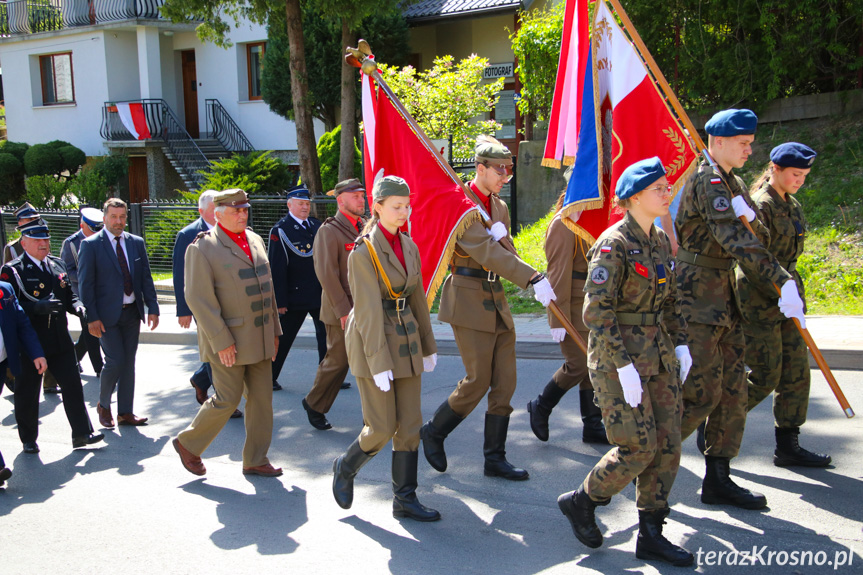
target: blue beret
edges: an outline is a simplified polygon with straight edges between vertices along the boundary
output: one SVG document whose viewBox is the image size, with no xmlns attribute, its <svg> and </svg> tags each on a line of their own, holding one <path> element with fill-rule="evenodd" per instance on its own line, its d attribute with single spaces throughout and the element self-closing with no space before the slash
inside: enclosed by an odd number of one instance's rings
<svg viewBox="0 0 863 575">
<path fill-rule="evenodd" d="M 48 225 L 40 218 L 18 227 L 17 228 L 23 236 L 38 239 L 49 239 L 50 237 Z"/>
<path fill-rule="evenodd" d="M 299 186 L 292 189 L 287 192 L 287 199 L 293 199 L 310 200 L 310 194 L 307 188 L 303 186 Z"/>
<path fill-rule="evenodd" d="M 626 199 L 645 189 L 648 186 L 659 179 L 667 173 L 658 156 L 634 163 L 626 168 L 618 180 L 615 191 L 616 196 L 621 200 Z"/>
<path fill-rule="evenodd" d="M 784 167 L 807 169 L 811 167 L 817 154 L 814 150 L 807 146 L 796 142 L 787 142 L 775 147 L 771 152 L 770 159 L 774 164 Z"/>
<path fill-rule="evenodd" d="M 94 231 L 98 231 L 102 229 L 103 225 L 104 215 L 102 211 L 96 208 L 86 207 L 80 211 L 83 222 Z"/>
<path fill-rule="evenodd" d="M 705 130 L 709 135 L 723 137 L 731 137 L 741 135 L 751 135 L 755 133 L 757 126 L 757 117 L 751 110 L 745 109 L 728 109 L 716 113 L 705 125 Z"/>
</svg>

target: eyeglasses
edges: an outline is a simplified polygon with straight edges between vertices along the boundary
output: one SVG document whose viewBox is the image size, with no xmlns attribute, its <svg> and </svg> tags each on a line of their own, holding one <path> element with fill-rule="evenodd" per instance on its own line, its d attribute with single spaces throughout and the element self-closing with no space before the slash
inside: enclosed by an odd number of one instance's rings
<svg viewBox="0 0 863 575">
<path fill-rule="evenodd" d="M 483 165 L 493 170 L 501 177 L 506 177 L 505 182 L 509 182 L 513 176 L 513 169 L 511 164 L 505 164 L 495 165 L 488 162 L 483 162 Z"/>
<path fill-rule="evenodd" d="M 659 185 L 646 188 L 644 190 L 649 190 L 653 192 L 657 196 L 661 197 L 672 194 L 672 190 L 673 188 L 671 184 L 664 185 Z"/>
</svg>

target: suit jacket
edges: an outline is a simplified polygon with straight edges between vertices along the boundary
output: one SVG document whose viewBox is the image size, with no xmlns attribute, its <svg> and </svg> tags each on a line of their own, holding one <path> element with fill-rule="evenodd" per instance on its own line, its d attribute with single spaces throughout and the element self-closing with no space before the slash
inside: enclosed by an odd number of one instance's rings
<svg viewBox="0 0 863 575">
<path fill-rule="evenodd" d="M 490 284 L 482 279 L 458 275 L 449 275 L 443 284 L 438 319 L 453 325 L 491 333 L 495 332 L 498 312 L 509 329 L 515 329 L 502 284 L 498 280 Z M 490 236 L 481 222 L 474 222 L 464 232 L 457 242 L 450 266 L 471 268 L 478 270 L 489 270 L 509 280 L 519 286 L 526 288 L 535 270 L 521 259 L 504 248 Z M 493 222 L 503 222 L 508 231 L 511 225 L 507 205 L 496 195 L 491 195 L 490 216 Z"/>
<path fill-rule="evenodd" d="M 582 319 L 582 310 L 585 296 L 584 289 L 588 264 L 586 256 L 590 246 L 585 240 L 575 234 L 568 224 L 572 224 L 571 220 L 564 218 L 558 213 L 553 219 L 548 228 L 545 241 L 545 251 L 547 259 L 547 273 L 548 279 L 557 297 L 556 302 L 562 311 L 578 331 L 587 332 Z M 551 329 L 564 327 L 549 309 L 548 318 Z"/>
<path fill-rule="evenodd" d="M 327 219 L 318 230 L 313 246 L 314 252 L 313 258 L 315 271 L 322 288 L 320 319 L 323 323 L 341 327 L 340 318 L 347 315 L 353 306 L 352 292 L 348 280 L 348 258 L 352 251 L 358 234 L 355 227 L 340 210 L 335 216 Z M 361 229 L 363 224 L 360 220 Z"/>
<path fill-rule="evenodd" d="M 354 306 L 348 317 L 345 333 L 348 360 L 352 373 L 357 377 L 371 378 L 375 374 L 391 370 L 395 378 L 416 376 L 423 373 L 423 358 L 437 352 L 428 307 L 423 288 L 419 250 L 413 241 L 405 234 L 399 234 L 407 271 L 402 266 L 382 231 L 376 226 L 369 235 L 383 269 L 396 293 L 404 291 L 406 299 L 404 310 L 398 314 L 393 306 L 384 307 L 384 300 L 392 301 L 386 286 L 376 273 L 368 247 L 359 240 L 349 259 L 348 278 L 356 298 Z"/>
<path fill-rule="evenodd" d="M 177 234 L 173 250 L 172 264 L 173 272 L 173 284 L 176 302 L 177 317 L 193 315 L 186 302 L 184 290 L 185 281 L 184 277 L 185 263 L 185 253 L 188 247 L 200 233 L 208 231 L 209 227 L 202 217 L 199 218 L 184 228 Z"/>
<path fill-rule="evenodd" d="M 278 307 L 298 311 L 319 309 L 321 305 L 321 286 L 315 273 L 313 258 L 313 244 L 318 230 L 321 226 L 321 221 L 310 217 L 307 221 L 312 229 L 306 230 L 289 215 L 285 215 L 270 231 L 268 250 L 268 257 L 273 275 L 274 291 Z M 279 231 L 283 233 L 290 245 L 286 245 Z"/>
<path fill-rule="evenodd" d="M 116 253 L 116 244 L 111 233 L 105 228 L 80 243 L 78 273 L 80 298 L 86 308 L 88 324 L 100 320 L 107 328 L 116 325 L 121 315 L 123 302 L 123 277 Z M 127 261 L 132 279 L 135 301 L 142 320 L 146 322 L 145 303 L 149 314 L 160 315 L 155 288 L 143 238 L 123 232 Z"/>
<path fill-rule="evenodd" d="M 80 244 L 85 238 L 83 231 L 79 229 L 76 233 L 66 238 L 62 244 L 60 256 L 65 266 L 73 291 L 77 296 L 79 294 L 78 285 L 78 263 Z"/>
<path fill-rule="evenodd" d="M 251 230 L 246 230 L 252 261 L 243 251 L 217 224 L 212 230 L 199 235 L 185 252 L 185 297 L 198 325 L 198 341 L 201 360 L 207 362 L 219 361 L 218 352 L 236 344 L 236 365 L 254 364 L 273 357 L 275 353 L 275 338 L 281 334 L 276 303 L 272 291 L 272 276 L 263 240 Z"/>
<path fill-rule="evenodd" d="M 0 281 L 0 325 L 7 354 L 7 364 L 10 371 L 16 376 L 21 374 L 21 357 L 18 353 L 22 353 L 27 357 L 33 359 L 46 356 L 27 315 L 19 304 L 12 286 L 4 281 Z"/>
</svg>

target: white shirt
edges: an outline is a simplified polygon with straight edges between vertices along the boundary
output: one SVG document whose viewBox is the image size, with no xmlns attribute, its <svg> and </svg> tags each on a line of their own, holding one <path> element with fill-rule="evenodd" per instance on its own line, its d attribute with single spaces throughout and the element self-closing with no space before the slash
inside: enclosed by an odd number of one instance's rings
<svg viewBox="0 0 863 575">
<path fill-rule="evenodd" d="M 35 263 L 38 267 L 44 271 L 43 265 L 42 265 L 44 260 L 40 260 L 35 258 L 25 251 L 24 253 L 26 254 L 31 261 Z"/>
<path fill-rule="evenodd" d="M 301 220 L 292 214 L 293 213 L 288 212 L 288 213 L 291 217 L 293 219 L 298 223 L 302 226 L 301 227 L 305 228 L 305 222 L 308 220 Z"/>
<path fill-rule="evenodd" d="M 119 242 L 125 258 L 126 260 L 130 275 L 132 274 L 132 263 L 128 256 L 128 252 L 126 248 L 124 235 L 115 236 L 109 232 L 107 232 L 110 239 L 113 251 L 116 253 L 117 238 L 119 238 Z M 136 298 L 135 299 L 134 289 L 131 295 L 127 295 L 123 292 L 123 305 L 127 305 L 135 302 Z"/>
</svg>

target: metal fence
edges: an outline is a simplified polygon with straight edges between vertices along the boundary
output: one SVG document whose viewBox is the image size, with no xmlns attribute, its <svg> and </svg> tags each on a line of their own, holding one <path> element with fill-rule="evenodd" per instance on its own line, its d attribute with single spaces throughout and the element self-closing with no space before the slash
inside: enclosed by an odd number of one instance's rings
<svg viewBox="0 0 863 575">
<path fill-rule="evenodd" d="M 78 210 L 43 210 L 39 213 L 48 225 L 51 235 L 50 245 L 52 254 L 59 256 L 63 241 L 78 230 L 80 226 L 79 214 Z M 17 207 L 3 206 L 1 218 L 2 222 L 0 233 L 4 245 L 20 236 L 20 233 L 16 230 L 17 222 L 13 212 Z"/>
</svg>

